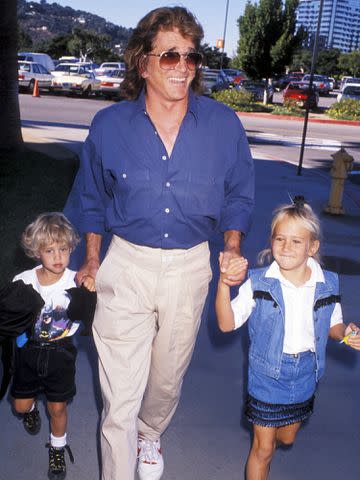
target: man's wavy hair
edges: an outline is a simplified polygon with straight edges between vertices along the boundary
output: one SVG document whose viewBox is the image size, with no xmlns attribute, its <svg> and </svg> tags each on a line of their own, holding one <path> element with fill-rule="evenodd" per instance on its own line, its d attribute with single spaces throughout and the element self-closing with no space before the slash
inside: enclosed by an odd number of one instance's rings
<svg viewBox="0 0 360 480">
<path fill-rule="evenodd" d="M 170 31 L 177 28 L 183 37 L 191 39 L 196 50 L 200 52 L 200 45 L 204 35 L 203 28 L 192 13 L 185 8 L 177 6 L 178 7 L 164 7 L 155 9 L 150 12 L 140 20 L 131 37 L 126 48 L 124 55 L 126 66 L 125 78 L 121 84 L 122 96 L 130 100 L 135 100 L 139 95 L 145 84 L 145 81 L 141 74 L 144 69 L 147 59 L 143 56 L 152 51 L 155 39 L 159 31 Z M 193 80 L 191 84 L 192 90 L 197 93 L 201 93 L 201 70 L 197 69 Z"/>
</svg>

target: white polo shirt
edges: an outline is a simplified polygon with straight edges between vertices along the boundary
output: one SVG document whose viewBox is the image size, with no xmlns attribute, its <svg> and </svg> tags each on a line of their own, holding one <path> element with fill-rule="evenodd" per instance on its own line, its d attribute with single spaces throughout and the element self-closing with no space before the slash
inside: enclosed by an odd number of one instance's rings
<svg viewBox="0 0 360 480">
<path fill-rule="evenodd" d="M 313 258 L 309 258 L 308 265 L 311 270 L 311 275 L 309 280 L 300 286 L 296 286 L 283 277 L 276 261 L 271 264 L 266 272 L 265 277 L 274 278 L 278 279 L 281 285 L 285 309 L 285 332 L 283 350 L 284 353 L 295 354 L 303 351 L 310 350 L 315 351 L 314 332 L 313 312 L 315 288 L 317 282 L 325 282 L 324 274 L 320 266 Z M 235 329 L 241 327 L 248 319 L 256 304 L 253 298 L 253 292 L 250 278 L 239 289 L 238 295 L 233 299 L 231 303 L 234 314 L 235 324 Z M 341 306 L 340 303 L 336 303 L 331 318 L 330 327 L 343 322 Z"/>
</svg>

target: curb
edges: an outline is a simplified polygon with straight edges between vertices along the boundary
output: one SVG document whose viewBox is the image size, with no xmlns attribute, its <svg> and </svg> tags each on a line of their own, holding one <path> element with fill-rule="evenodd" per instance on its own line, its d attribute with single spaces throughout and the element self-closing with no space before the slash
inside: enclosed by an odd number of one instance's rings
<svg viewBox="0 0 360 480">
<path fill-rule="evenodd" d="M 301 117 L 282 115 L 274 115 L 270 113 L 252 112 L 235 112 L 239 117 L 244 116 L 250 116 L 262 118 L 271 118 L 277 120 L 289 120 L 303 122 L 305 117 Z M 308 121 L 312 123 L 334 124 L 343 125 L 360 126 L 360 121 L 345 120 L 327 119 L 313 118 L 309 117 Z"/>
</svg>

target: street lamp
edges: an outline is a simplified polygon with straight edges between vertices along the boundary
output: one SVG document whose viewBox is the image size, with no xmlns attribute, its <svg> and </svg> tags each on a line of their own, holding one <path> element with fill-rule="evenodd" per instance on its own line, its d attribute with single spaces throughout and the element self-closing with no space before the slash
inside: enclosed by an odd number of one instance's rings
<svg viewBox="0 0 360 480">
<path fill-rule="evenodd" d="M 310 76 L 309 85 L 309 96 L 312 89 L 313 83 L 314 72 L 317 59 L 319 37 L 321 21 L 323 5 L 324 0 L 320 0 L 317 27 L 313 50 Z M 303 130 L 301 147 L 298 167 L 297 174 L 299 176 L 301 176 L 305 142 L 306 140 L 307 127 L 310 107 L 310 105 L 307 101 L 306 106 Z"/>
<path fill-rule="evenodd" d="M 229 0 L 227 0 L 226 3 L 226 9 L 224 25 L 224 29 L 222 47 L 222 51 L 220 61 L 220 70 L 222 69 L 223 63 L 224 52 L 225 42 L 226 33 L 227 23 L 228 10 L 229 4 Z"/>
</svg>

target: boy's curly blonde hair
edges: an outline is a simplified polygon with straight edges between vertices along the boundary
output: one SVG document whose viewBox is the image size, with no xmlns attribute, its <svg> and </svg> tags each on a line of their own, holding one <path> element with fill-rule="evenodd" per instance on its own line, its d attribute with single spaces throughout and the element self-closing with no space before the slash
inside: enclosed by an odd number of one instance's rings
<svg viewBox="0 0 360 480">
<path fill-rule="evenodd" d="M 43 248 L 53 243 L 66 243 L 72 251 L 73 251 L 81 239 L 73 226 L 63 213 L 59 212 L 47 212 L 42 214 L 41 214 L 30 224 L 26 228 L 22 235 L 21 244 L 27 256 L 36 260 L 40 258 L 39 252 L 41 248 Z"/>
</svg>

